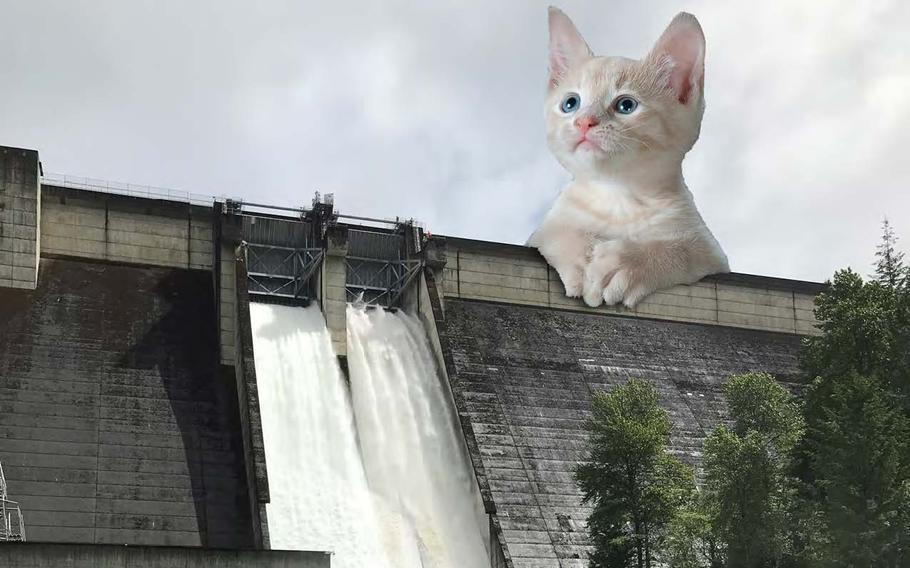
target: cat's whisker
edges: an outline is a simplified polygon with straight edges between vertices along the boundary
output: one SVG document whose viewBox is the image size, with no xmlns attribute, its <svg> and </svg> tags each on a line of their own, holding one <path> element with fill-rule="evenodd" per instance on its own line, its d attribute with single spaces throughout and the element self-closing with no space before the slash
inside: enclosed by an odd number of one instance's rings
<svg viewBox="0 0 910 568">
<path fill-rule="evenodd" d="M 625 128 L 620 130 L 615 131 L 617 138 L 616 137 L 617 142 L 622 141 L 624 149 L 629 149 L 630 145 L 625 142 L 636 143 L 640 144 L 650 151 L 652 148 L 648 143 L 641 139 L 636 137 L 625 135 L 624 133 L 633 129 L 629 128 Z"/>
</svg>

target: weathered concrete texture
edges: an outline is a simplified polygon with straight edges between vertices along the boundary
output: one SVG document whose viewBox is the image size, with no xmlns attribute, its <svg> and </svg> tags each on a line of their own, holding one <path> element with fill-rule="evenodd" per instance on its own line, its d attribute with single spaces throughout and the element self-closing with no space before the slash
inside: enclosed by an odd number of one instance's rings
<svg viewBox="0 0 910 568">
<path fill-rule="evenodd" d="M 710 276 L 692 285 L 681 285 L 652 294 L 633 309 L 603 306 L 591 309 L 580 298 L 566 298 L 559 276 L 533 248 L 447 237 L 447 260 L 442 280 L 442 287 L 446 296 L 582 311 L 592 313 L 610 313 L 629 316 L 704 323 L 803 334 L 815 333 L 813 307 L 814 296 L 824 288 L 821 284 L 757 276 L 737 274 Z"/>
<path fill-rule="evenodd" d="M 41 254 L 136 263 L 178 268 L 211 269 L 213 261 L 212 228 L 212 212 L 210 208 L 175 202 L 102 193 L 43 185 L 42 190 L 44 209 L 44 218 L 41 224 Z"/>
<path fill-rule="evenodd" d="M 221 351 L 221 363 L 233 366 L 236 362 L 236 321 L 238 316 L 236 304 L 237 293 L 236 284 L 236 256 L 235 247 L 228 243 L 221 243 L 220 265 L 221 275 L 219 284 L 220 288 L 219 301 L 220 301 L 219 320 Z"/>
<path fill-rule="evenodd" d="M 213 206 L 213 273 L 218 301 L 218 309 L 221 364 L 234 366 L 237 360 L 236 323 L 241 314 L 237 311 L 236 262 L 242 240 L 242 220 L 239 216 L 225 213 L 226 203 L 216 202 Z"/>
<path fill-rule="evenodd" d="M 645 379 L 656 387 L 673 423 L 671 450 L 691 463 L 700 464 L 704 439 L 726 415 L 721 386 L 734 373 L 765 370 L 790 383 L 798 380 L 797 357 L 801 339 L 797 335 L 727 327 L 663 321 L 446 298 L 444 318 L 437 314 L 437 325 L 458 410 L 485 499 L 492 500 L 494 526 L 499 525 L 507 549 L 505 558 L 516 567 L 586 567 L 587 542 L 584 525 L 590 509 L 580 505 L 580 495 L 572 476 L 573 466 L 583 458 L 592 391 L 608 390 L 633 378 Z"/>
<path fill-rule="evenodd" d="M 248 568 L 330 568 L 330 554 L 321 552 L 275 551 L 242 551 L 195 549 L 167 547 L 62 544 L 30 543 L 0 545 L 0 566 L 15 568 Z"/>
<path fill-rule="evenodd" d="M 11 491 L 22 506 L 29 541 L 137 544 L 239 548 L 251 546 L 252 537 L 234 379 L 218 373 L 217 335 L 212 278 L 208 271 L 155 268 L 44 258 L 36 291 L 0 290 L 0 455 Z"/>
<path fill-rule="evenodd" d="M 245 264 L 240 258 L 235 263 L 235 276 L 237 308 L 236 332 L 237 362 L 234 368 L 239 404 L 246 472 L 246 479 L 251 480 L 249 487 L 249 498 L 255 540 L 258 548 L 270 548 L 266 505 L 270 500 L 267 466 L 265 455 L 258 387 L 256 375 L 251 322 L 247 272 Z"/>
<path fill-rule="evenodd" d="M 320 272 L 320 300 L 335 353 L 340 356 L 346 356 L 347 350 L 346 317 L 346 271 L 344 258 L 348 252 L 348 236 L 345 227 L 335 226 L 329 234 L 322 268 Z"/>
<path fill-rule="evenodd" d="M 30 289 L 35 289 L 39 258 L 40 245 L 41 199 L 38 180 L 39 170 L 38 152 L 34 151 L 0 146 L 0 287 Z"/>
</svg>

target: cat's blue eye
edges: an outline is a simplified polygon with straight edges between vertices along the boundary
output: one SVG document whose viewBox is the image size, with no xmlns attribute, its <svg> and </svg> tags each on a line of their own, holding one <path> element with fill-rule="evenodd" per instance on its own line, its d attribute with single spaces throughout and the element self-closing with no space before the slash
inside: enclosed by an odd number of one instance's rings
<svg viewBox="0 0 910 568">
<path fill-rule="evenodd" d="M 633 98 L 626 96 L 621 97 L 615 102 L 614 107 L 618 113 L 623 114 L 631 114 L 637 109 L 639 102 Z"/>
<path fill-rule="evenodd" d="M 566 114 L 575 112 L 579 108 L 580 104 L 580 96 L 575 93 L 568 93 L 564 98 L 560 106 L 561 111 Z"/>
</svg>

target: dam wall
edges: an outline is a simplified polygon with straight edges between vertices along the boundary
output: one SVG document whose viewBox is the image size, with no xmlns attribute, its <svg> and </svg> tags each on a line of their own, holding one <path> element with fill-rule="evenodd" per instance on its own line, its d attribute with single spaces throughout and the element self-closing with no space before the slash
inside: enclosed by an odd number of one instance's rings
<svg viewBox="0 0 910 568">
<path fill-rule="evenodd" d="M 234 362 L 235 279 L 234 268 L 234 245 L 222 237 L 220 219 L 222 204 L 217 202 L 206 205 L 168 200 L 154 196 L 140 197 L 79 188 L 42 183 L 40 192 L 44 206 L 44 220 L 40 228 L 40 253 L 46 257 L 64 257 L 216 272 L 221 286 L 218 290 L 221 352 L 221 362 L 230 365 Z"/>
<path fill-rule="evenodd" d="M 573 466 L 583 458 L 591 395 L 638 377 L 654 384 L 672 421 L 671 451 L 699 468 L 705 436 L 727 415 L 721 387 L 733 372 L 764 371 L 799 389 L 798 356 L 802 337 L 816 332 L 812 306 L 822 284 L 745 274 L 716 275 L 652 295 L 635 308 L 586 306 L 581 300 L 566 298 L 558 276 L 535 250 L 515 245 L 427 235 L 410 222 L 341 217 L 325 199 L 301 208 L 270 208 L 226 200 L 113 192 L 99 186 L 42 178 L 36 152 L 1 147 L 38 168 L 33 180 L 8 170 L 25 171 L 18 161 L 4 160 L 0 180 L 20 180 L 0 192 L 0 235 L 18 235 L 15 242 L 0 240 L 0 315 L 8 324 L 0 330 L 0 451 L 11 497 L 21 503 L 30 542 L 269 549 L 269 487 L 250 310 L 250 301 L 320 307 L 341 369 L 347 374 L 349 304 L 357 300 L 417 316 L 428 333 L 429 345 L 445 381 L 487 520 L 491 566 L 528 568 L 584 566 L 589 548 L 584 524 L 588 513 L 572 480 Z M 10 215 L 12 204 L 36 213 Z M 30 253 L 41 257 L 31 266 L 26 261 Z M 22 249 L 12 256 L 2 247 Z"/>
<path fill-rule="evenodd" d="M 250 515 L 245 501 L 246 489 L 237 409 L 237 395 L 232 381 L 223 381 L 218 372 L 213 293 L 207 272 L 88 262 L 76 259 L 46 258 L 42 259 L 37 290 L 0 289 L 0 429 L 0 453 L 9 486 L 23 505 L 29 540 L 57 542 L 126 543 L 184 546 L 253 547 Z"/>
<path fill-rule="evenodd" d="M 29 283 L 21 269 L 25 251 L 41 259 L 33 263 L 38 277 L 30 286 L 0 279 L 0 429 L 0 458 L 13 498 L 22 504 L 28 543 L 48 542 L 195 547 L 256 548 L 268 547 L 266 521 L 258 515 L 269 495 L 260 442 L 256 444 L 256 394 L 235 355 L 239 329 L 236 251 L 241 236 L 234 219 L 223 215 L 224 202 L 88 185 L 43 178 L 36 151 L 1 147 L 0 235 L 8 236 L 0 244 L 20 251 L 13 257 L 0 252 L 0 261 L 16 263 L 14 274 Z"/>
<path fill-rule="evenodd" d="M 436 336 L 490 524 L 502 547 L 504 567 L 585 567 L 590 548 L 585 527 L 591 508 L 581 504 L 581 495 L 573 479 L 574 466 L 584 458 L 592 394 L 638 378 L 653 384 L 672 423 L 670 452 L 700 469 L 704 440 L 727 415 L 722 385 L 733 374 L 751 371 L 767 371 L 796 390 L 801 380 L 798 359 L 802 336 L 816 332 L 812 308 L 814 296 L 825 288 L 821 284 L 742 274 L 714 275 L 692 285 L 681 285 L 653 295 L 634 308 L 586 306 L 580 299 L 567 299 L 557 275 L 533 249 L 447 237 L 433 254 L 445 260 L 425 272 L 426 298 L 433 312 Z"/>
</svg>

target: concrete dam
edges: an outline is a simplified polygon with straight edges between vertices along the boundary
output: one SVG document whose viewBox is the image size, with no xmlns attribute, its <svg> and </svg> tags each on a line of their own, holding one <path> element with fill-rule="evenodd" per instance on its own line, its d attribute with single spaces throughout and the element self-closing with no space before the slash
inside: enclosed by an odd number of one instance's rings
<svg viewBox="0 0 910 568">
<path fill-rule="evenodd" d="M 557 275 L 532 248 L 453 237 L 431 236 L 414 223 L 339 215 L 328 195 L 300 208 L 285 208 L 86 179 L 45 175 L 36 151 L 0 146 L 0 483 L 4 522 L 0 524 L 0 566 L 158 566 L 579 567 L 587 565 L 586 517 L 571 471 L 584 454 L 591 393 L 640 377 L 655 385 L 672 421 L 671 451 L 698 466 L 705 438 L 727 414 L 721 386 L 732 373 L 767 370 L 783 382 L 797 383 L 800 338 L 814 332 L 813 300 L 822 284 L 733 273 L 656 293 L 633 309 L 588 306 L 565 296 Z"/>
</svg>

